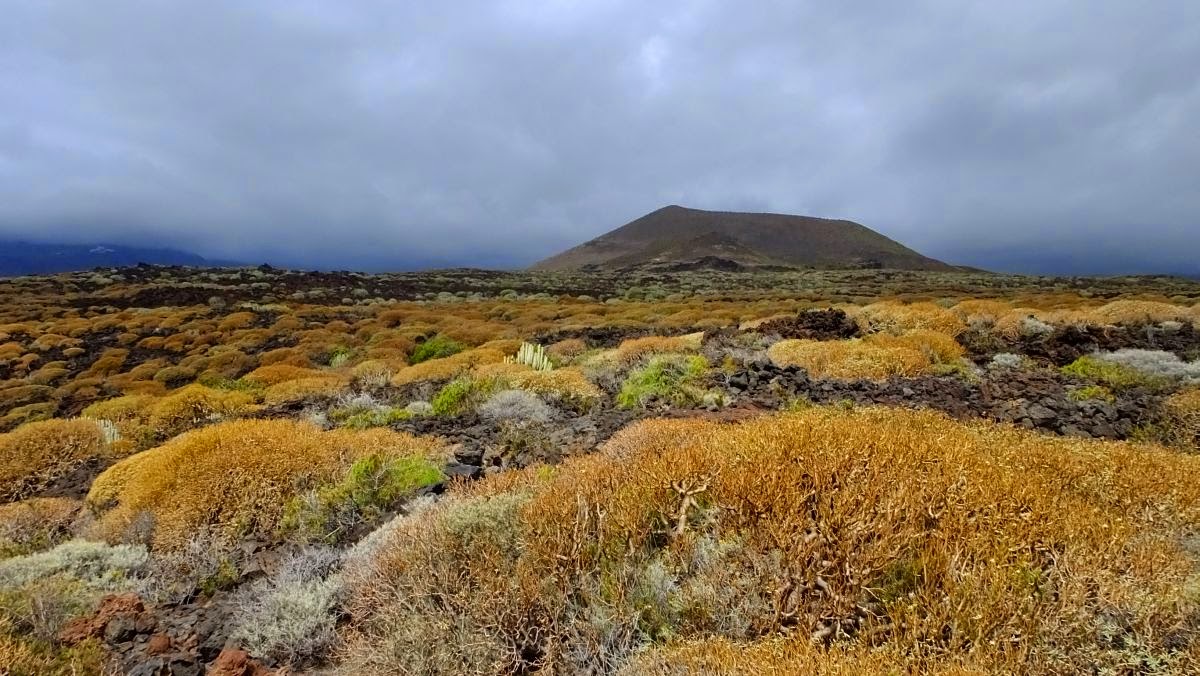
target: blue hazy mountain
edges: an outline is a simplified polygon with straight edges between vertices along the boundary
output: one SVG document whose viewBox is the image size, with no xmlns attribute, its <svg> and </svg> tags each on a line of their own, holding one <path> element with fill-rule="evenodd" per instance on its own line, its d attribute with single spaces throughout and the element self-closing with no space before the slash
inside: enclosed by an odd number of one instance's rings
<svg viewBox="0 0 1200 676">
<path fill-rule="evenodd" d="M 238 265 L 232 262 L 211 260 L 189 252 L 166 248 L 145 248 L 106 244 L 52 244 L 7 240 L 0 240 L 0 277 L 4 277 L 86 270 L 98 267 L 110 267 L 129 266 L 141 263 L 164 265 L 210 266 L 216 267 Z"/>
</svg>

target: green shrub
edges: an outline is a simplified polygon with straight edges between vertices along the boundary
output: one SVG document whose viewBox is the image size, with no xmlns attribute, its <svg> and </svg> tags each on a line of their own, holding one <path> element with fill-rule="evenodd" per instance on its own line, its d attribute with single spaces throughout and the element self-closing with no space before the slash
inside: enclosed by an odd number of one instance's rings
<svg viewBox="0 0 1200 676">
<path fill-rule="evenodd" d="M 250 381 L 240 378 L 234 379 L 211 373 L 207 373 L 200 376 L 197 380 L 198 383 L 215 390 L 228 391 L 234 391 L 252 393 L 257 393 L 266 388 L 260 383 Z"/>
<path fill-rule="evenodd" d="M 1073 389 L 1068 392 L 1068 398 L 1075 401 L 1097 401 L 1114 402 L 1115 398 L 1112 392 L 1106 387 L 1102 385 L 1091 385 Z"/>
<path fill-rule="evenodd" d="M 411 364 L 416 364 L 433 359 L 448 357 L 463 351 L 467 347 L 459 342 L 445 336 L 438 334 L 416 346 L 411 355 L 409 360 Z"/>
<path fill-rule="evenodd" d="M 374 521 L 422 488 L 434 485 L 443 480 L 442 470 L 426 458 L 413 456 L 393 458 L 372 454 L 354 462 L 342 481 L 316 489 L 293 499 L 286 507 L 281 527 L 284 532 L 293 534 L 304 540 L 336 542 L 342 535 L 360 524 Z"/>
<path fill-rule="evenodd" d="M 622 384 L 616 400 L 620 408 L 636 408 L 655 398 L 667 401 L 676 406 L 696 405 L 704 401 L 707 391 L 699 386 L 708 371 L 708 361 L 702 356 L 662 355 L 654 357 L 644 366 L 633 371 Z"/>
<path fill-rule="evenodd" d="M 473 400 L 486 393 L 487 387 L 476 381 L 464 378 L 460 378 L 452 381 L 444 386 L 431 400 L 432 412 L 436 415 L 456 415 L 465 411 L 471 404 Z"/>
<path fill-rule="evenodd" d="M 379 403 L 369 395 L 360 395 L 346 399 L 339 405 L 329 410 L 328 415 L 329 420 L 342 426 L 353 429 L 364 429 L 389 426 L 393 423 L 411 419 L 414 414 L 403 408 L 394 407 Z"/>
<path fill-rule="evenodd" d="M 331 352 L 328 361 L 330 368 L 341 368 L 350 362 L 355 355 L 355 351 L 351 348 L 346 346 L 337 346 Z"/>
<path fill-rule="evenodd" d="M 1091 381 L 1119 390 L 1140 387 L 1158 390 L 1167 384 L 1163 379 L 1143 373 L 1129 366 L 1091 356 L 1083 356 L 1061 369 L 1064 374 Z"/>
</svg>

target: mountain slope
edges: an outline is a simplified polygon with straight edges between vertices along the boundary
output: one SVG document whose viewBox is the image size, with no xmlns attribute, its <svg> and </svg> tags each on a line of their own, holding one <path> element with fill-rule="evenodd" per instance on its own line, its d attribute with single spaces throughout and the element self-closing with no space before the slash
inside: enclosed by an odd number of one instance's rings
<svg viewBox="0 0 1200 676">
<path fill-rule="evenodd" d="M 86 245 L 48 244 L 0 240 L 0 277 L 43 274 L 84 270 L 99 267 L 120 267 L 144 263 L 166 265 L 213 266 L 225 264 L 225 262 L 211 261 L 197 255 L 179 250 L 129 247 L 114 245 Z"/>
<path fill-rule="evenodd" d="M 954 270 L 953 266 L 924 256 L 860 224 L 851 221 L 778 214 L 707 211 L 671 205 L 650 213 L 606 234 L 535 264 L 534 270 L 569 270 L 587 266 L 620 267 L 661 263 L 679 263 L 705 258 L 722 258 L 746 265 L 787 265 L 801 267 L 836 268 L 871 267 L 922 270 Z"/>
</svg>

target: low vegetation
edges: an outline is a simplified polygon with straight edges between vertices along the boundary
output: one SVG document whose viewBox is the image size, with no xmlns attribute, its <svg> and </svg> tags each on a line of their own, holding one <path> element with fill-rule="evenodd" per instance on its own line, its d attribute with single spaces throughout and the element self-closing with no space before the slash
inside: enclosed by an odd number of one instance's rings
<svg viewBox="0 0 1200 676">
<path fill-rule="evenodd" d="M 380 517 L 411 497 L 419 490 L 440 483 L 443 477 L 439 467 L 426 457 L 414 456 L 390 457 L 375 453 L 356 460 L 341 478 L 292 498 L 286 505 L 280 526 L 284 532 L 306 541 L 333 543 L 345 538 L 355 529 L 378 521 Z"/>
<path fill-rule="evenodd" d="M 410 357 L 410 363 L 415 365 L 433 359 L 438 359 L 448 357 L 461 352 L 466 348 L 463 344 L 448 337 L 438 334 L 417 345 Z"/>
<path fill-rule="evenodd" d="M 29 554 L 48 549 L 69 538 L 71 527 L 79 513 L 81 505 L 79 501 L 66 498 L 32 498 L 18 502 L 0 505 L 0 559 Z"/>
<path fill-rule="evenodd" d="M 1113 389 L 1118 390 L 1137 388 L 1158 389 L 1165 386 L 1168 381 L 1162 377 L 1147 373 L 1132 366 L 1116 361 L 1090 355 L 1079 358 L 1061 369 L 1063 373 Z"/>
<path fill-rule="evenodd" d="M 389 430 L 340 430 L 325 432 L 309 424 L 287 420 L 225 422 L 189 433 L 118 463 L 94 480 L 86 502 L 98 514 L 97 531 L 110 540 L 121 540 L 139 523 L 149 519 L 152 525 L 151 543 L 157 548 L 181 547 L 190 533 L 212 527 L 231 537 L 255 535 L 268 538 L 279 526 L 289 501 L 309 490 L 336 483 L 361 459 L 373 456 L 388 459 L 432 457 L 429 443 Z"/>
<path fill-rule="evenodd" d="M 709 369 L 707 361 L 703 356 L 662 355 L 653 357 L 643 366 L 632 371 L 622 384 L 615 400 L 617 405 L 624 408 L 635 408 L 657 401 L 678 406 L 692 406 L 705 402 L 706 398 L 716 400 L 717 394 L 704 389 L 704 381 Z"/>
<path fill-rule="evenodd" d="M 871 673 L 954 669 L 966 665 L 991 672 L 1058 672 L 1087 665 L 1105 671 L 1143 657 L 1181 674 L 1196 663 L 1172 644 L 1171 632 L 1199 609 L 1195 556 L 1180 544 L 1200 516 L 1200 491 L 1189 478 L 1200 468 L 1195 458 L 1137 446 L 1056 439 L 985 425 L 962 425 L 927 412 L 813 409 L 732 426 L 687 421 L 642 423 L 614 437 L 604 453 L 571 461 L 552 474 L 532 470 L 490 481 L 391 526 L 373 559 L 353 576 L 347 672 L 497 673 L 536 668 L 639 673 L 653 665 L 706 665 L 717 671 L 743 666 L 790 672 L 857 665 Z"/>
<path fill-rule="evenodd" d="M 54 420 L 32 423 L 0 436 L 0 503 L 19 500 L 61 479 L 80 466 L 88 463 L 103 462 L 110 452 L 101 427 L 93 421 L 77 419 L 73 420 Z"/>
<path fill-rule="evenodd" d="M 1047 279 L 948 271 L 832 270 L 509 273 L 465 270 L 393 275 L 139 268 L 0 281 L 0 673 L 158 673 L 163 631 L 179 671 L 211 671 L 220 646 L 239 647 L 267 665 L 298 673 L 1089 673 L 1190 673 L 1200 670 L 1197 460 L 1200 440 L 1200 284 L 1176 278 Z M 146 610 L 140 622 L 106 631 L 101 621 L 111 592 Z"/>
</svg>

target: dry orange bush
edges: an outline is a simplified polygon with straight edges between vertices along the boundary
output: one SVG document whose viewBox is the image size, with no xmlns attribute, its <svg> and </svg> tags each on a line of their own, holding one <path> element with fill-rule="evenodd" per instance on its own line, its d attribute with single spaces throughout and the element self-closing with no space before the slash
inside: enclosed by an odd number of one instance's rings
<svg viewBox="0 0 1200 676">
<path fill-rule="evenodd" d="M 1111 324 L 1150 323 L 1159 323 L 1165 321 L 1177 321 L 1186 322 L 1191 320 L 1188 308 L 1169 303 L 1149 301 L 1117 300 L 1086 312 L 1094 323 Z"/>
<path fill-rule="evenodd" d="M 360 381 L 379 382 L 388 383 L 397 371 L 405 366 L 402 356 L 393 361 L 377 359 L 368 359 L 357 364 L 350 370 L 352 378 Z"/>
<path fill-rule="evenodd" d="M 991 325 L 1013 309 L 1011 303 L 992 299 L 970 299 L 959 302 L 949 309 L 967 324 L 982 324 Z"/>
<path fill-rule="evenodd" d="M 51 333 L 44 333 L 36 338 L 30 345 L 33 349 L 44 352 L 56 348 L 64 349 L 72 347 L 77 347 L 83 342 L 78 339 Z"/>
<path fill-rule="evenodd" d="M 654 354 L 695 352 L 700 349 L 704 336 L 703 331 L 691 334 L 670 337 L 660 336 L 650 336 L 623 341 L 616 349 L 613 356 L 619 362 L 623 364 L 630 364 L 646 356 Z"/>
<path fill-rule="evenodd" d="M 572 367 L 559 368 L 547 371 L 540 371 L 521 364 L 498 363 L 482 365 L 473 370 L 471 375 L 474 379 L 493 383 L 499 389 L 519 389 L 558 399 L 584 404 L 593 402 L 603 397 L 603 392 L 585 376 L 582 370 Z"/>
<path fill-rule="evenodd" d="M 295 367 L 310 368 L 313 366 L 312 362 L 305 354 L 294 348 L 277 348 L 258 355 L 260 364 L 264 366 L 277 365 L 290 365 Z"/>
<path fill-rule="evenodd" d="M 548 353 L 557 363 L 568 363 L 586 352 L 588 349 L 587 343 L 581 339 L 575 338 L 573 339 L 566 339 L 553 343 L 546 348 Z"/>
<path fill-rule="evenodd" d="M 1026 307 L 1021 307 L 1012 309 L 996 318 L 991 329 L 998 335 L 1011 339 L 1018 338 L 1027 332 L 1027 323 L 1031 319 L 1048 324 L 1047 317 L 1040 311 L 1034 308 Z M 1057 317 L 1053 319 L 1062 319 L 1062 317 Z"/>
<path fill-rule="evenodd" d="M 224 317 L 217 325 L 217 330 L 221 332 L 226 333 L 241 329 L 245 329 L 251 326 L 255 322 L 257 317 L 254 313 L 245 311 L 232 313 Z"/>
<path fill-rule="evenodd" d="M 83 464 L 105 459 L 109 451 L 100 428 L 95 421 L 80 419 L 65 420 L 57 419 L 26 424 L 9 433 L 0 434 L 0 503 L 18 500 L 44 488 Z"/>
<path fill-rule="evenodd" d="M 39 385 L 53 385 L 61 383 L 70 373 L 69 369 L 57 366 L 47 364 L 27 376 L 27 380 L 31 383 Z"/>
<path fill-rule="evenodd" d="M 264 390 L 262 394 L 263 403 L 271 406 L 297 402 L 319 397 L 331 397 L 343 391 L 349 384 L 349 379 L 338 374 L 326 373 L 318 376 L 285 381 L 269 387 Z"/>
<path fill-rule="evenodd" d="M 619 676 L 684 676 L 688 674 L 721 674 L 731 676 L 788 676 L 800 674 L 819 674 L 826 676 L 893 675 L 918 672 L 924 676 L 986 676 L 997 673 L 979 666 L 980 662 L 967 656 L 943 658 L 934 664 L 921 664 L 919 672 L 913 670 L 914 657 L 897 650 L 881 650 L 862 645 L 825 647 L 806 638 L 769 639 L 747 644 L 720 638 L 711 638 L 653 647 L 639 654 L 617 672 Z"/>
<path fill-rule="evenodd" d="M 1195 388 L 1176 393 L 1167 399 L 1164 405 L 1166 432 L 1169 441 L 1185 449 L 1200 452 L 1200 388 Z"/>
<path fill-rule="evenodd" d="M 197 364 L 196 368 L 203 374 L 226 378 L 235 378 L 254 368 L 257 362 L 254 358 L 236 349 L 217 347 L 210 352 L 211 356 L 205 360 Z"/>
<path fill-rule="evenodd" d="M 198 384 L 191 384 L 162 397 L 149 406 L 145 413 L 145 426 L 149 429 L 151 437 L 156 440 L 164 440 L 200 425 L 225 420 L 249 413 L 255 409 L 253 396 L 243 392 L 218 390 Z"/>
<path fill-rule="evenodd" d="M 85 373 L 87 377 L 103 377 L 113 375 L 120 372 L 128 357 L 129 351 L 125 349 L 115 348 L 111 348 L 105 350 L 101 355 L 89 368 Z"/>
<path fill-rule="evenodd" d="M 1200 525 L 1200 458 L 1156 447 L 1056 438 L 984 423 L 961 424 L 931 412 L 868 408 L 848 411 L 816 408 L 729 425 L 692 420 L 642 422 L 617 434 L 600 454 L 570 459 L 554 471 L 535 468 L 486 481 L 378 533 L 365 554 L 349 564 L 350 598 L 343 673 L 507 673 L 547 669 L 550 673 L 613 672 L 649 643 L 669 642 L 666 649 L 643 654 L 644 664 L 685 673 L 688 665 L 712 665 L 712 671 L 753 669 L 757 658 L 776 673 L 801 673 L 824 666 L 846 673 L 1117 673 L 1127 664 L 1157 663 L 1164 673 L 1191 673 L 1197 665 L 1198 566 L 1184 539 Z"/>
<path fill-rule="evenodd" d="M 434 457 L 429 443 L 406 434 L 380 429 L 361 431 L 338 430 L 325 432 L 312 424 L 288 420 L 234 421 L 190 432 L 158 447 L 133 456 L 109 468 L 95 480 L 86 501 L 98 515 L 97 532 L 109 539 L 118 539 L 143 513 L 153 516 L 153 545 L 159 549 L 180 546 L 199 529 L 214 528 L 228 536 L 270 536 L 278 525 L 287 501 L 305 490 L 339 479 L 355 460 L 372 454 L 388 458 L 409 456 Z"/>
<path fill-rule="evenodd" d="M 965 321 L 953 312 L 933 303 L 925 302 L 906 304 L 894 301 L 885 301 L 868 305 L 848 312 L 859 324 L 861 329 L 866 333 L 879 332 L 901 333 L 908 330 L 925 329 L 956 336 L 966 329 Z"/>
<path fill-rule="evenodd" d="M 31 498 L 17 502 L 0 505 L 0 559 L 11 556 L 22 555 L 49 548 L 69 536 L 69 530 L 82 505 L 79 500 L 57 497 Z"/>
<path fill-rule="evenodd" d="M 791 339 L 777 342 L 768 348 L 767 354 L 776 365 L 782 367 L 795 366 L 804 368 L 812 376 L 818 378 L 857 379 L 885 379 L 892 376 L 915 376 L 927 372 L 931 366 L 930 360 L 920 348 L 905 344 L 883 345 L 863 339 L 824 341 Z"/>
<path fill-rule="evenodd" d="M 0 364 L 18 359 L 24 352 L 23 346 L 19 343 L 11 341 L 6 343 L 0 344 Z"/>
<path fill-rule="evenodd" d="M 481 347 L 464 351 L 448 357 L 433 359 L 403 368 L 392 378 L 392 384 L 399 387 L 422 381 L 430 381 L 434 382 L 448 380 L 467 372 L 477 365 L 503 362 L 508 352 L 495 349 Z"/>
<path fill-rule="evenodd" d="M 945 334 L 925 329 L 918 329 L 905 332 L 899 335 L 885 334 L 872 334 L 863 340 L 868 343 L 884 347 L 901 347 L 919 350 L 932 364 L 951 364 L 957 362 L 966 354 L 966 350 L 953 338 Z"/>
<path fill-rule="evenodd" d="M 307 368 L 284 363 L 274 363 L 269 365 L 261 366 L 245 375 L 243 379 L 249 382 L 265 386 L 270 386 L 289 381 L 327 376 L 329 374 L 314 368 Z"/>
</svg>

